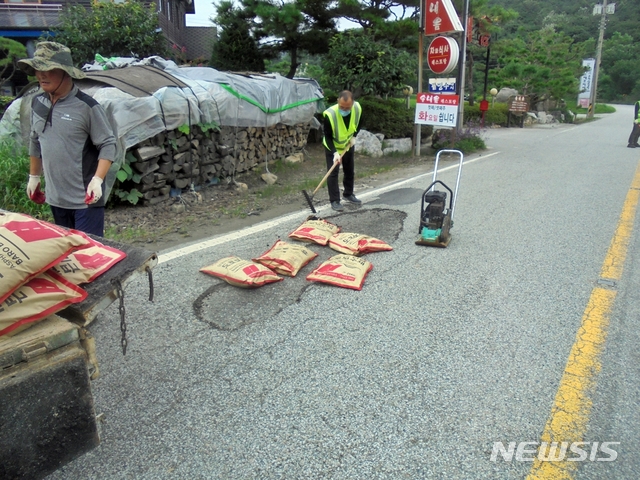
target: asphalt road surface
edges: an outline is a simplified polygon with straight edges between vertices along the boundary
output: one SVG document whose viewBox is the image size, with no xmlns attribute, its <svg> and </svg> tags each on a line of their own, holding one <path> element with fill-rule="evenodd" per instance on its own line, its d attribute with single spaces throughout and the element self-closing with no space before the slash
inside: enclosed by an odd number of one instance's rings
<svg viewBox="0 0 640 480">
<path fill-rule="evenodd" d="M 485 136 L 489 150 L 465 158 L 449 248 L 416 246 L 421 195 L 432 179 L 428 165 L 423 175 L 381 189 L 356 191 L 365 204 L 338 215 L 324 209 L 319 214 L 350 232 L 364 233 L 389 242 L 395 250 L 365 256 L 374 265 L 360 292 L 305 281 L 307 273 L 335 253 L 327 247 L 311 246 L 319 257 L 293 278 L 252 291 L 235 288 L 198 271 L 226 255 L 254 258 L 297 227 L 310 212 L 300 212 L 179 250 L 162 252 L 154 273 L 156 302 L 149 303 L 146 279 L 128 286 L 126 293 L 129 347 L 125 358 L 121 353 L 118 309 L 113 304 L 90 329 L 97 339 L 101 378 L 94 382 L 96 411 L 103 414 L 102 445 L 51 475 L 51 479 L 497 479 L 541 478 L 638 479 L 640 442 L 640 301 L 640 241 L 634 224 L 640 181 L 636 178 L 640 149 L 626 149 L 633 108 L 623 106 L 593 123 L 490 130 Z M 543 441 L 565 442 L 566 454 L 561 462 L 542 462 L 536 448 Z M 456 157 L 443 158 L 439 180 L 455 186 Z"/>
</svg>

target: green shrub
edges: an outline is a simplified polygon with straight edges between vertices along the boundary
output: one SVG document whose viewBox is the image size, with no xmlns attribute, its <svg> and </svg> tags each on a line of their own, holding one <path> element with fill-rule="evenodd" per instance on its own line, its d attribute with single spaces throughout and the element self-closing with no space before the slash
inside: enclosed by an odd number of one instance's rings
<svg viewBox="0 0 640 480">
<path fill-rule="evenodd" d="M 52 217 L 49 206 L 45 204 L 40 205 L 33 202 L 27 197 L 26 190 L 28 179 L 30 163 L 28 153 L 25 147 L 19 147 L 12 141 L 7 140 L 0 143 L 0 209 L 20 213 L 24 213 L 43 220 L 52 221 Z M 44 191 L 44 177 L 41 186 Z"/>
<path fill-rule="evenodd" d="M 432 148 L 438 151 L 440 150 L 453 148 L 467 154 L 486 149 L 486 145 L 481 136 L 481 129 L 475 124 L 471 122 L 456 135 L 454 146 L 451 146 L 451 140 L 452 130 L 448 129 L 439 129 L 434 132 L 432 138 Z"/>
<path fill-rule="evenodd" d="M 384 99 L 373 97 L 364 97 L 357 100 L 363 108 L 362 128 L 373 133 L 380 133 L 384 134 L 385 138 L 400 138 L 413 137 L 415 109 L 407 109 L 403 102 L 400 102 L 396 99 Z M 431 135 L 433 128 L 427 125 L 423 126 L 421 135 L 426 138 Z"/>
<path fill-rule="evenodd" d="M 0 117 L 5 114 L 6 109 L 9 105 L 13 101 L 15 97 L 7 96 L 0 96 Z"/>
<path fill-rule="evenodd" d="M 505 103 L 495 103 L 494 105 L 489 107 L 485 114 L 484 126 L 488 127 L 493 125 L 507 127 L 507 121 L 508 105 Z M 479 101 L 472 106 L 465 104 L 464 111 L 464 123 L 467 124 L 470 122 L 480 124 L 482 120 L 482 113 L 480 110 Z"/>
</svg>

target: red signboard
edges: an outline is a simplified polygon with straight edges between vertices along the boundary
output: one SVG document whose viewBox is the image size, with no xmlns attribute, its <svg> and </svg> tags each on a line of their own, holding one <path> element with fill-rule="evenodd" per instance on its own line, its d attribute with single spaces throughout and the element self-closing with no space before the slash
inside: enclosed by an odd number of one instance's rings
<svg viewBox="0 0 640 480">
<path fill-rule="evenodd" d="M 416 97 L 417 103 L 422 104 L 446 105 L 451 106 L 457 106 L 459 103 L 459 95 L 443 94 L 442 95 L 425 93 L 418 93 Z"/>
<path fill-rule="evenodd" d="M 424 23 L 425 35 L 436 35 L 451 32 L 463 32 L 463 28 L 451 0 L 425 0 L 424 17 L 425 25 Z"/>
<path fill-rule="evenodd" d="M 450 72 L 457 66 L 459 55 L 459 48 L 457 42 L 449 37 L 439 36 L 434 39 L 429 46 L 427 52 L 427 62 L 430 69 L 437 74 L 445 74 Z"/>
</svg>

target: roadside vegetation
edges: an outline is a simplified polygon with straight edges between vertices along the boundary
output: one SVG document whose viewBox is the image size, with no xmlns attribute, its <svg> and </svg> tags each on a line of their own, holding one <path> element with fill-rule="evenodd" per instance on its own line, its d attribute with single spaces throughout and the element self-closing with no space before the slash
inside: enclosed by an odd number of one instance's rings
<svg viewBox="0 0 640 480">
<path fill-rule="evenodd" d="M 216 3 L 215 23 L 219 34 L 210 59 L 191 59 L 184 47 L 167 48 L 157 24 L 157 11 L 132 0 L 121 2 L 94 2 L 90 8 L 66 5 L 49 37 L 68 45 L 77 64 L 114 56 L 162 56 L 182 65 L 206 65 L 226 71 L 279 73 L 289 78 L 303 77 L 316 79 L 326 96 L 317 111 L 333 103 L 339 91 L 350 88 L 364 108 L 363 128 L 390 138 L 413 137 L 416 93 L 407 99 L 401 92 L 409 85 L 417 93 L 418 26 L 419 14 L 414 2 L 394 2 L 371 0 L 292 0 L 284 5 L 274 0 L 223 0 Z M 421 138 L 431 138 L 435 149 L 452 147 L 470 153 L 487 148 L 482 137 L 483 128 L 507 126 L 507 104 L 495 102 L 488 89 L 510 87 L 529 97 L 530 103 L 565 121 L 582 122 L 587 111 L 576 106 L 582 59 L 595 56 L 599 17 L 592 16 L 590 9 L 562 0 L 470 0 L 470 15 L 473 19 L 473 32 L 467 51 L 464 128 L 455 132 L 421 126 Z M 640 96 L 640 3 L 619 1 L 615 15 L 609 17 L 603 48 L 598 99 L 633 104 Z M 7 141 L 0 146 L 0 208 L 26 212 L 40 218 L 49 218 L 49 208 L 31 203 L 23 193 L 28 173 L 28 158 L 24 150 Z M 0 42 L 0 74 L 6 82 L 18 59 L 27 55 L 23 45 L 3 38 Z M 262 186 L 256 194 L 257 199 L 312 188 L 322 177 L 312 178 L 287 185 Z M 140 197 L 115 185 L 111 203 L 135 204 Z M 118 177 L 120 181 L 132 180 L 135 174 L 126 164 Z M 595 114 L 611 113 L 616 109 L 600 102 L 595 106 Z M 338 22 L 348 20 L 357 27 L 338 31 Z M 485 98 L 491 105 L 483 115 L 478 105 Z M 424 90 L 431 74 L 425 65 L 423 78 Z M 453 0 L 457 11 L 461 13 L 465 0 Z M 0 110 L 11 101 L 10 97 L 0 97 Z M 241 215 L 242 208 L 228 207 L 228 213 Z M 291 168 L 275 164 L 270 169 Z M 125 234 L 135 235 L 135 227 Z"/>
<path fill-rule="evenodd" d="M 26 189 L 29 172 L 29 157 L 26 148 L 19 146 L 12 140 L 6 140 L 0 143 L 0 209 L 16 212 L 24 213 L 43 220 L 51 221 L 52 217 L 49 206 L 45 204 L 39 205 L 31 201 L 26 194 Z M 42 183 L 43 190 L 44 188 L 44 179 Z"/>
</svg>

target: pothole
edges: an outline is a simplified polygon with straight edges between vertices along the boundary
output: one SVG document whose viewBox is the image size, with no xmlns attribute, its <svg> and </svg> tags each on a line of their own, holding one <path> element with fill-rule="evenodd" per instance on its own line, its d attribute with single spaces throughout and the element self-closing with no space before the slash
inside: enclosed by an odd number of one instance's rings
<svg viewBox="0 0 640 480">
<path fill-rule="evenodd" d="M 314 244 L 308 245 L 319 256 L 307 265 L 294 277 L 285 277 L 283 281 L 271 284 L 255 289 L 245 289 L 232 286 L 221 280 L 212 278 L 213 285 L 203 292 L 193 303 L 194 312 L 197 318 L 214 328 L 225 331 L 234 331 L 244 326 L 265 320 L 274 316 L 289 306 L 301 301 L 306 290 L 314 285 L 306 280 L 306 276 L 321 263 L 339 253 L 329 248 Z M 358 209 L 323 218 L 340 226 L 343 232 L 357 232 L 381 239 L 393 245 L 402 231 L 407 213 L 390 209 Z M 294 240 L 283 238 L 283 240 L 295 243 Z M 262 251 L 254 253 L 260 255 Z"/>
</svg>

